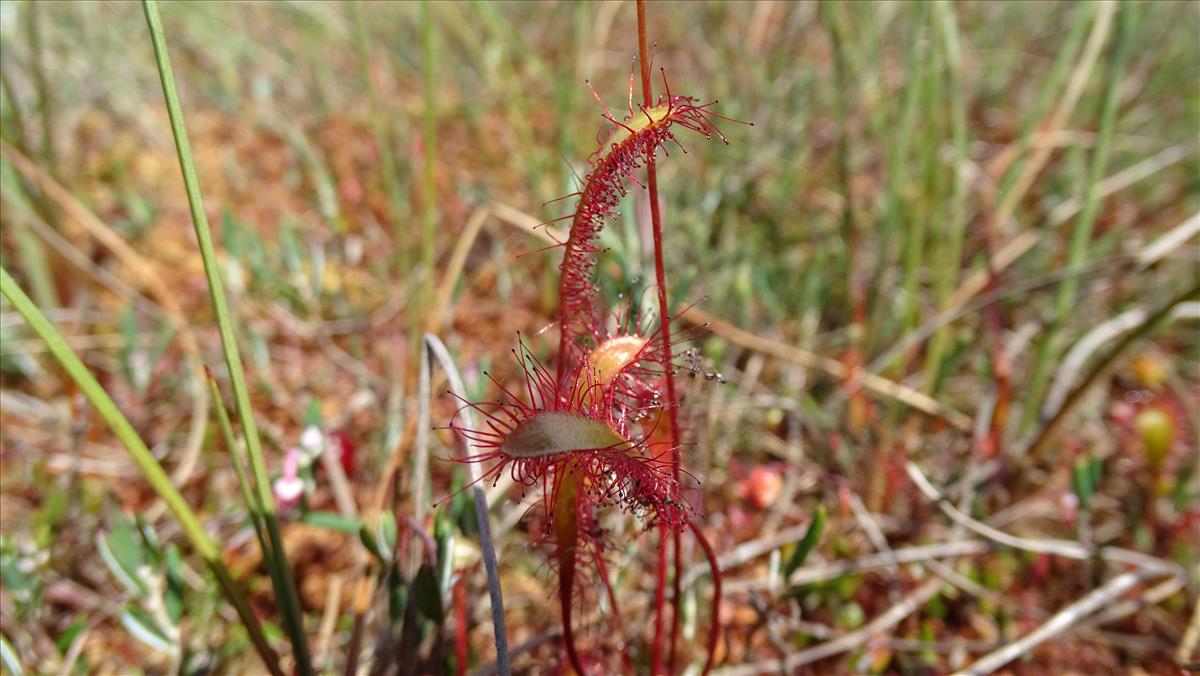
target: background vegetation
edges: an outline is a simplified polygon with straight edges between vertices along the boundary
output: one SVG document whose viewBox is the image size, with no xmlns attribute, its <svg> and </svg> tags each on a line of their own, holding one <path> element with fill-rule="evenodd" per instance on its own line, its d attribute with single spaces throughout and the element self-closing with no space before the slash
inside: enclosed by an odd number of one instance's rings
<svg viewBox="0 0 1200 676">
<path fill-rule="evenodd" d="M 651 34 L 674 91 L 720 100 L 719 111 L 757 126 L 727 126 L 730 146 L 682 136 L 687 152 L 660 161 L 671 294 L 691 324 L 711 322 L 695 343 L 726 383 L 688 382 L 686 468 L 701 481 L 692 496 L 727 572 L 719 663 L 729 674 L 801 669 L 824 672 L 951 672 L 1032 634 L 1064 608 L 1071 622 L 1007 668 L 1017 673 L 1173 672 L 1175 661 L 1200 659 L 1182 646 L 1196 596 L 1200 398 L 1196 233 L 1200 223 L 1200 49 L 1196 3 L 684 3 L 651 4 Z M 633 3 L 166 3 L 163 19 L 271 476 L 308 426 L 319 429 L 341 463 L 314 463 L 303 503 L 280 517 L 315 665 L 342 670 L 362 611 L 361 666 L 409 648 L 426 671 L 452 670 L 458 626 L 469 642 L 468 668 L 486 670 L 496 656 L 469 494 L 448 433 L 419 434 L 416 337 L 425 329 L 446 341 L 476 398 L 486 393 L 484 369 L 508 377 L 517 330 L 546 357 L 560 257 L 532 227 L 571 209 L 542 203 L 572 191 L 603 125 L 584 79 L 614 108 L 623 108 L 636 37 Z M 3 264 L 67 338 L 196 511 L 286 666 L 291 658 L 268 573 L 200 365 L 212 367 L 219 392 L 231 393 L 141 7 L 126 2 L 0 4 Z M 7 300 L 2 321 L 0 437 L 0 668 L 10 671 L 256 671 L 262 667 L 233 611 L 149 483 Z M 551 672 L 561 658 L 547 572 L 518 492 L 490 490 L 515 668 Z M 610 554 L 633 663 L 646 665 L 656 540 L 630 520 Z M 599 281 L 610 298 L 635 296 L 652 272 L 646 198 L 636 189 L 604 237 Z M 685 606 L 686 660 L 700 664 L 710 585 L 695 551 Z M 432 587 L 417 584 L 421 533 L 436 541 Z M 829 519 L 807 559 L 794 553 L 819 508 Z M 595 599 L 587 640 L 600 651 L 608 632 L 602 603 Z M 419 606 L 421 633 L 387 632 Z M 431 419 L 444 425 L 455 404 L 435 395 Z M 379 580 L 378 591 L 355 603 L 362 579 Z M 429 486 L 416 450 L 430 444 Z"/>
</svg>

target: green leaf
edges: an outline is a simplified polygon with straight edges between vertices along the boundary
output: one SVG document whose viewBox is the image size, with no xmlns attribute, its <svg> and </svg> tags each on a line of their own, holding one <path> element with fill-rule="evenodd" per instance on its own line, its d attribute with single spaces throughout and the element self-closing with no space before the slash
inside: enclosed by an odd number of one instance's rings
<svg viewBox="0 0 1200 676">
<path fill-rule="evenodd" d="M 418 572 L 413 584 L 413 594 L 418 610 L 428 618 L 439 624 L 444 620 L 444 611 L 441 593 L 436 574 L 430 564 L 423 564 Z"/>
<path fill-rule="evenodd" d="M 374 556 L 382 562 L 386 562 L 378 547 L 377 541 L 368 528 L 362 527 L 358 532 L 360 540 L 364 547 Z"/>
<path fill-rule="evenodd" d="M 110 524 L 107 532 L 102 532 L 97 535 L 97 547 L 103 561 L 121 584 L 132 594 L 140 598 L 145 598 L 149 591 L 141 577 L 141 568 L 145 563 L 141 540 L 136 536 L 132 524 L 123 514 L 116 512 L 109 517 Z"/>
<path fill-rule="evenodd" d="M 311 426 L 320 428 L 322 424 L 322 417 L 318 399 L 314 398 L 309 400 L 305 416 L 305 426 Z"/>
<path fill-rule="evenodd" d="M 143 545 L 142 552 L 145 558 L 144 563 L 154 568 L 161 567 L 165 561 L 165 554 L 152 524 L 145 520 L 144 516 L 140 513 L 135 516 L 133 524 L 137 535 Z"/>
<path fill-rule="evenodd" d="M 858 602 L 850 602 L 840 607 L 835 613 L 836 623 L 850 629 L 854 629 L 862 625 L 865 621 L 866 617 L 865 612 Z"/>
<path fill-rule="evenodd" d="M 334 512 L 324 511 L 311 511 L 304 514 L 301 519 L 302 522 L 321 528 L 349 534 L 358 534 L 362 528 L 362 524 L 360 520 Z"/>
<path fill-rule="evenodd" d="M 123 374 L 140 396 L 144 396 L 150 382 L 150 364 L 144 351 L 140 347 L 140 327 L 137 314 L 132 305 L 125 308 L 121 315 L 119 325 L 123 341 L 123 345 L 120 351 L 121 367 Z"/>
<path fill-rule="evenodd" d="M 172 545 L 165 552 L 166 578 L 167 583 L 164 592 L 164 605 L 167 615 L 174 625 L 178 626 L 183 614 L 184 602 L 183 598 L 184 586 L 182 571 L 183 565 L 181 554 L 176 546 Z"/>
<path fill-rule="evenodd" d="M 932 618 L 943 619 L 947 616 L 948 610 L 941 594 L 935 595 L 926 603 L 925 610 Z"/>
<path fill-rule="evenodd" d="M 936 639 L 936 631 L 933 626 L 932 622 L 928 621 L 922 623 L 920 630 L 920 640 L 931 645 L 935 643 Z M 926 649 L 919 652 L 919 659 L 926 665 L 931 667 L 939 665 L 939 657 L 937 653 L 930 649 Z"/>
<path fill-rule="evenodd" d="M 445 594 L 449 592 L 453 571 L 453 552 L 455 541 L 455 528 L 449 517 L 443 512 L 439 512 L 435 521 L 435 538 L 437 546 L 438 562 L 438 577 L 441 594 Z"/>
<path fill-rule="evenodd" d="M 29 591 L 34 585 L 35 579 L 21 571 L 20 558 L 12 554 L 5 554 L 0 560 L 0 582 L 7 591 Z"/>
<path fill-rule="evenodd" d="M 70 502 L 64 491 L 54 488 L 49 490 L 44 494 L 43 503 L 37 514 L 37 521 L 40 526 L 44 526 L 52 531 L 57 530 L 60 522 L 67 514 Z"/>
<path fill-rule="evenodd" d="M 386 578 L 386 582 L 388 589 L 389 613 L 390 619 L 394 622 L 398 621 L 404 615 L 409 599 L 408 586 L 403 581 L 396 566 L 393 565 L 390 570 Z"/>
<path fill-rule="evenodd" d="M 1086 509 L 1089 507 L 1094 488 L 1091 475 L 1086 460 L 1082 458 L 1076 461 L 1072 471 L 1072 483 L 1073 489 L 1078 499 L 1081 508 Z"/>
<path fill-rule="evenodd" d="M 474 506 L 474 490 L 463 490 L 463 483 L 460 472 L 455 471 L 455 479 L 451 489 L 454 496 L 450 501 L 449 510 L 459 529 L 465 536 L 470 537 L 476 536 L 479 532 L 477 516 Z"/>
<path fill-rule="evenodd" d="M 24 673 L 19 659 L 16 652 L 4 637 L 0 634 L 0 665 L 3 665 L 6 670 L 14 676 L 22 676 Z"/>
<path fill-rule="evenodd" d="M 87 621 L 83 615 L 77 617 L 55 641 L 55 645 L 61 655 L 65 656 L 78 635 L 86 627 Z"/>
<path fill-rule="evenodd" d="M 784 580 L 790 577 L 793 572 L 802 566 L 806 559 L 818 542 L 822 533 L 827 517 L 827 513 L 824 505 L 819 505 L 804 536 L 792 552 L 782 570 Z"/>
<path fill-rule="evenodd" d="M 279 625 L 269 620 L 264 620 L 262 624 L 262 632 L 265 638 L 270 641 L 273 642 L 284 640 L 286 636 L 284 632 Z"/>
<path fill-rule="evenodd" d="M 537 414 L 527 418 L 515 426 L 505 439 L 501 450 L 518 458 L 536 458 L 583 450 L 610 448 L 619 448 L 628 442 L 605 422 L 574 413 L 552 411 Z"/>
<path fill-rule="evenodd" d="M 397 525 L 394 514 L 389 511 L 385 511 L 380 514 L 379 520 L 376 525 L 376 531 L 375 535 L 380 550 L 383 555 L 390 559 L 395 550 L 397 538 Z"/>
<path fill-rule="evenodd" d="M 127 606 L 121 617 L 121 623 L 132 636 L 152 648 L 161 652 L 169 654 L 173 652 L 173 643 L 145 610 L 134 606 Z"/>
</svg>

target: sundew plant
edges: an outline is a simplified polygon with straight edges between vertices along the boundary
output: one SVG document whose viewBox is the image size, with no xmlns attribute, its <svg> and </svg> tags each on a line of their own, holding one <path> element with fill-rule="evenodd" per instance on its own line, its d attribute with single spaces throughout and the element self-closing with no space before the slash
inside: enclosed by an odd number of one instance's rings
<svg viewBox="0 0 1200 676">
<path fill-rule="evenodd" d="M 591 165 L 580 190 L 564 199 L 577 199 L 573 213 L 558 219 L 571 221 L 559 269 L 558 298 L 559 347 L 553 369 L 546 369 L 523 344 L 514 354 L 520 363 L 522 382 L 510 389 L 495 381 L 503 397 L 493 402 L 464 404 L 483 415 L 483 427 L 472 429 L 451 425 L 480 451 L 465 460 L 487 464 L 483 478 L 509 476 L 522 487 L 541 491 L 562 617 L 564 644 L 571 666 L 582 675 L 606 668 L 579 648 L 572 620 L 576 607 L 596 604 L 587 586 L 605 589 L 619 643 L 625 640 L 605 560 L 607 534 L 601 511 L 615 507 L 630 513 L 660 538 L 651 670 L 676 669 L 680 601 L 678 584 L 674 589 L 670 630 L 664 627 L 667 552 L 673 552 L 675 580 L 682 575 L 680 534 L 690 530 L 709 561 L 714 586 L 704 671 L 711 669 L 719 630 L 720 573 L 712 547 L 694 523 L 698 515 L 684 494 L 680 394 L 675 382 L 679 344 L 672 339 L 655 168 L 659 155 L 687 151 L 675 134 L 683 130 L 707 140 L 716 137 L 729 143 L 712 120 L 723 119 L 713 108 L 718 103 L 672 92 L 664 69 L 660 70 L 663 93 L 654 99 L 646 43 L 645 6 L 638 4 L 643 102 L 634 107 L 632 73 L 626 113 L 618 119 L 593 91 L 609 127 L 589 161 Z M 596 240 L 632 184 L 650 193 L 659 315 L 656 322 L 642 319 L 638 307 L 612 308 L 592 276 L 600 251 Z"/>
<path fill-rule="evenodd" d="M 1189 673 L 1200 671 L 1200 331 L 1200 155 L 1197 144 L 1200 3 L 1156 0 L 686 2 L 523 0 L 209 2 L 0 0 L 0 676 L 35 674 L 661 675 Z"/>
</svg>

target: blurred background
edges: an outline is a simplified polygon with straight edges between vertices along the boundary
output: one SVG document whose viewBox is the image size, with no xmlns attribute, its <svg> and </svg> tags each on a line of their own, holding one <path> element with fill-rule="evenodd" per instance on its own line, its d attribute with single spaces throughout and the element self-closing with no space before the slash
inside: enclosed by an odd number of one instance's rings
<svg viewBox="0 0 1200 676">
<path fill-rule="evenodd" d="M 703 367 L 726 381 L 688 380 L 684 400 L 690 494 L 725 570 L 718 665 L 728 673 L 949 673 L 1019 639 L 1128 568 L 1096 554 L 1099 545 L 1139 552 L 1163 564 L 1010 664 L 1008 673 L 1177 673 L 1177 661 L 1198 660 L 1184 639 L 1196 595 L 1200 365 L 1197 233 L 1200 229 L 1200 49 L 1196 3 L 662 3 L 649 5 L 649 34 L 674 93 L 719 100 L 716 111 L 755 126 L 719 122 L 729 145 L 677 129 L 683 147 L 658 161 L 670 296 L 695 334 Z M 614 111 L 625 109 L 637 40 L 634 3 L 170 3 L 161 11 L 269 464 L 275 473 L 307 427 L 338 449 L 345 481 L 313 466 L 302 503 L 286 512 L 284 534 L 317 664 L 340 672 L 357 614 L 352 592 L 368 572 L 354 519 L 393 495 L 398 521 L 414 516 L 442 545 L 444 602 L 461 589 L 469 613 L 431 625 L 412 661 L 422 673 L 453 671 L 455 622 L 468 621 L 469 670 L 486 670 L 496 657 L 467 493 L 451 436 L 434 433 L 429 492 L 440 507 L 415 506 L 416 341 L 425 329 L 447 342 L 476 399 L 496 396 L 481 372 L 512 376 L 517 331 L 543 360 L 552 360 L 559 254 L 535 225 L 571 212 L 573 200 L 543 204 L 576 189 L 605 126 L 585 79 Z M 273 618 L 274 599 L 198 366 L 210 365 L 223 392 L 230 391 L 143 14 L 136 3 L 0 3 L 2 263 L 64 333 L 203 518 L 281 652 L 288 648 Z M 240 627 L 133 463 L 9 304 L 2 306 L 0 445 L 0 666 L 11 672 L 253 672 L 260 668 Z M 518 491 L 491 500 L 516 669 L 553 674 L 561 657 L 553 583 Z M 656 536 L 619 517 L 610 554 L 629 653 L 640 672 L 648 668 Z M 635 188 L 603 235 L 597 282 L 611 303 L 635 301 L 654 277 L 647 198 Z M 687 546 L 683 660 L 702 665 L 712 589 L 701 555 Z M 601 599 L 587 601 L 576 622 L 583 645 L 602 656 L 619 649 Z M 392 607 L 384 585 L 369 599 L 362 668 L 372 665 Z M 951 511 L 1023 539 L 1001 545 L 949 517 Z M 457 408 L 434 377 L 433 423 L 444 426 Z M 829 517 L 808 557 L 796 548 L 820 508 Z M 1078 543 L 1082 558 L 1036 544 L 1053 539 Z"/>
</svg>

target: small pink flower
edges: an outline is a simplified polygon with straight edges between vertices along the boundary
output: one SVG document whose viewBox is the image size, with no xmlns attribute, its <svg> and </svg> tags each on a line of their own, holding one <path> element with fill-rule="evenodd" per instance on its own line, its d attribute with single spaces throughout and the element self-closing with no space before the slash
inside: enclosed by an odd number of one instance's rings
<svg viewBox="0 0 1200 676">
<path fill-rule="evenodd" d="M 304 482 L 297 474 L 301 451 L 293 446 L 285 455 L 282 475 L 273 484 L 274 493 L 279 509 L 284 510 L 290 510 L 298 504 L 304 492 Z"/>
</svg>

